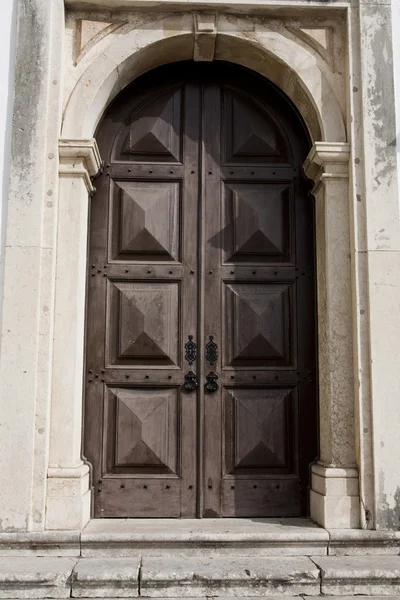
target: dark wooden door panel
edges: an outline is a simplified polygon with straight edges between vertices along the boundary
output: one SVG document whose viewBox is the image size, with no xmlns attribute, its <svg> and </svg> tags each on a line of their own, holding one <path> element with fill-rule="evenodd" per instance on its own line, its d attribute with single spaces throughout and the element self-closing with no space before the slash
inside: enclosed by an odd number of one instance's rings
<svg viewBox="0 0 400 600">
<path fill-rule="evenodd" d="M 280 124 L 266 106 L 261 107 L 257 99 L 224 86 L 222 93 L 222 111 L 223 115 L 222 142 L 222 160 L 224 164 L 239 164 L 244 163 L 253 165 L 271 163 L 287 163 L 290 159 L 290 145 L 285 139 L 285 133 Z"/>
<path fill-rule="evenodd" d="M 177 476 L 179 472 L 178 453 L 179 449 L 177 441 L 180 437 L 180 424 L 178 419 L 180 399 L 180 392 L 175 388 L 168 388 L 150 389 L 146 387 L 138 388 L 111 388 L 107 389 L 106 412 L 105 418 L 106 424 L 105 462 L 104 469 L 110 473 L 142 473 L 146 474 L 151 473 L 165 474 Z"/>
<path fill-rule="evenodd" d="M 306 431 L 315 426 L 315 395 L 304 395 L 304 378 L 310 377 L 304 364 L 316 364 L 313 349 L 303 338 L 315 338 L 313 306 L 312 206 L 300 177 L 299 169 L 306 151 L 297 138 L 291 136 L 291 119 L 283 106 L 242 82 L 239 90 L 233 80 L 204 89 L 204 114 L 213 116 L 203 126 L 205 227 L 204 234 L 205 272 L 205 337 L 212 335 L 219 351 L 219 360 L 212 370 L 220 386 L 205 397 L 204 441 L 204 516 L 294 516 L 304 514 L 308 464 L 316 454 L 315 438 L 307 447 L 307 458 L 301 447 Z M 302 327 L 303 315 L 307 311 L 307 327 Z M 308 423 L 303 419 L 305 414 L 311 417 Z"/>
<path fill-rule="evenodd" d="M 283 283 L 267 282 L 248 283 L 239 280 L 238 282 L 225 282 L 224 288 L 225 296 L 225 309 L 224 357 L 223 366 L 254 368 L 260 366 L 294 366 L 293 355 L 293 285 Z"/>
<path fill-rule="evenodd" d="M 259 262 L 263 264 L 274 263 L 290 263 L 293 234 L 290 219 L 293 203 L 293 189 L 291 182 L 283 183 L 266 182 L 260 183 L 246 181 L 242 182 L 224 181 L 224 212 L 223 216 L 224 246 L 224 262 L 251 262 Z"/>
<path fill-rule="evenodd" d="M 112 224 L 111 260 L 143 261 L 147 262 L 160 261 L 180 261 L 181 231 L 180 225 L 181 211 L 181 187 L 179 181 L 132 181 L 114 180 L 111 198 Z"/>
<path fill-rule="evenodd" d="M 108 321 L 107 325 L 109 365 L 140 366 L 180 366 L 180 352 L 182 340 L 179 320 L 181 292 L 180 282 L 135 281 L 135 282 L 123 280 L 118 281 L 112 280 L 109 284 Z"/>
<path fill-rule="evenodd" d="M 87 408 L 85 418 L 85 453 L 93 468 L 95 515 L 101 517 L 196 517 L 197 490 L 196 471 L 197 452 L 196 439 L 197 391 L 183 394 L 182 384 L 188 367 L 183 360 L 184 345 L 190 335 L 197 335 L 198 296 L 197 253 L 198 168 L 199 90 L 196 86 L 169 82 L 144 87 L 135 94 L 126 91 L 110 109 L 99 131 L 98 140 L 102 154 L 107 160 L 105 172 L 99 180 L 99 192 L 93 200 L 90 241 L 90 259 L 95 275 L 89 278 L 87 360 L 88 370 L 95 374 L 87 379 Z M 97 314 L 91 309 L 96 305 L 102 308 Z"/>
<path fill-rule="evenodd" d="M 224 388 L 223 408 L 225 415 L 225 475 L 241 474 L 241 472 L 257 474 L 263 473 L 288 474 L 293 468 L 293 433 L 295 429 L 293 421 L 293 404 L 296 398 L 293 390 L 285 388 L 270 388 L 261 387 L 257 388 Z"/>
<path fill-rule="evenodd" d="M 182 86 L 166 90 L 156 90 L 152 98 L 136 109 L 134 117 L 130 119 L 129 126 L 124 129 L 113 149 L 113 159 L 119 161 L 175 162 L 182 162 Z"/>
<path fill-rule="evenodd" d="M 106 166 L 91 205 L 88 292 L 85 427 L 84 452 L 93 467 L 94 504 L 96 517 L 241 517 L 296 516 L 305 514 L 308 465 L 316 456 L 316 388 L 313 205 L 299 171 L 309 144 L 297 114 L 274 87 L 244 70 L 229 65 L 184 63 L 149 73 L 119 96 L 100 125 L 97 137 Z"/>
<path fill-rule="evenodd" d="M 223 480 L 222 488 L 221 517 L 299 517 L 299 508 L 302 504 L 302 491 L 297 478 L 267 478 L 259 479 L 254 484 L 254 479 L 236 478 L 233 486 L 230 480 Z"/>
</svg>

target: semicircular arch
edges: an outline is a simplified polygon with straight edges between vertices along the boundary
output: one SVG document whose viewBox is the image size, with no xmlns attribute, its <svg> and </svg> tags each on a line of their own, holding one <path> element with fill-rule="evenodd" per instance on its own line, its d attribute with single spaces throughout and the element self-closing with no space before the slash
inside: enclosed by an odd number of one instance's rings
<svg viewBox="0 0 400 600">
<path fill-rule="evenodd" d="M 217 32 L 215 59 L 242 65 L 266 77 L 287 95 L 302 115 L 313 141 L 346 142 L 346 132 L 341 108 L 330 83 L 320 68 L 314 56 L 294 40 L 278 32 L 266 29 L 250 37 L 241 31 Z M 179 31 L 166 27 L 167 17 L 153 24 L 145 33 L 132 29 L 112 42 L 104 52 L 94 58 L 77 82 L 66 104 L 62 128 L 62 138 L 91 138 L 106 109 L 119 92 L 139 76 L 153 68 L 161 65 L 193 58 L 194 33 L 187 28 Z"/>
</svg>

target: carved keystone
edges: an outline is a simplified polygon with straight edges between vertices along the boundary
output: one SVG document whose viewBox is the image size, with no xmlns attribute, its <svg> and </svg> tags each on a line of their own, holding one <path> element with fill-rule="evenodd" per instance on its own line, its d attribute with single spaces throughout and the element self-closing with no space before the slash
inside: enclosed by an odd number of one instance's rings
<svg viewBox="0 0 400 600">
<path fill-rule="evenodd" d="M 194 30 L 195 34 L 193 59 L 196 61 L 210 61 L 214 60 L 217 29 L 217 14 L 213 13 L 214 14 L 194 13 Z"/>
</svg>

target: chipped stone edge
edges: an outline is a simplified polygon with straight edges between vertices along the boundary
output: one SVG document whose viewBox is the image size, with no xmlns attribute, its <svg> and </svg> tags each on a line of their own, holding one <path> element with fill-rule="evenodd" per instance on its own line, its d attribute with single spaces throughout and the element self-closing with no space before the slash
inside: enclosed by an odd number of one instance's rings
<svg viewBox="0 0 400 600">
<path fill-rule="evenodd" d="M 368 556 L 375 555 L 379 556 L 386 555 L 400 555 L 400 531 L 380 530 L 328 530 L 329 535 L 328 556 Z"/>
<path fill-rule="evenodd" d="M 35 571 L 32 567 L 30 572 L 24 573 L 19 577 L 13 573 L 7 577 L 7 572 L 3 576 L 0 585 L 0 599 L 15 598 L 30 598 L 34 599 L 49 598 L 71 598 L 74 575 L 74 571 L 78 563 L 78 558 L 74 559 L 70 557 L 65 559 L 71 564 L 67 565 L 60 564 L 58 569 L 48 567 L 48 571 Z M 62 564 L 63 557 L 58 558 Z"/>
<path fill-rule="evenodd" d="M 41 532 L 17 533 L 0 533 L 0 557 L 33 556 L 38 557 L 46 556 L 63 557 L 79 557 L 81 553 L 81 532 L 77 531 L 45 531 Z"/>
</svg>

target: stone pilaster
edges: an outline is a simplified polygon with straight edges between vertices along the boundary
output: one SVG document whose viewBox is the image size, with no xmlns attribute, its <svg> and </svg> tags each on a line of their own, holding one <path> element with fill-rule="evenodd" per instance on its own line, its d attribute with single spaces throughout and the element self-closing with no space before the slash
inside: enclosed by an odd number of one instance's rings
<svg viewBox="0 0 400 600">
<path fill-rule="evenodd" d="M 320 450 L 319 462 L 312 467 L 311 493 L 310 501 L 311 517 L 320 524 L 329 528 L 359 528 L 359 506 L 358 473 L 356 467 L 354 403 L 352 307 L 349 210 L 349 166 L 350 148 L 348 143 L 335 143 L 315 142 L 304 164 L 305 174 L 315 182 L 313 193 L 316 200 L 316 227 L 319 363 Z"/>
<path fill-rule="evenodd" d="M 50 448 L 47 493 L 46 529 L 82 529 L 90 517 L 89 468 L 81 459 L 82 420 L 82 389 L 84 354 L 84 341 L 82 333 L 84 329 L 85 306 L 88 202 L 89 195 L 94 191 L 91 179 L 99 170 L 101 165 L 100 156 L 95 139 L 81 140 L 60 140 L 59 148 L 60 166 L 59 211 L 57 245 L 55 308 L 53 363 L 53 385 L 50 436 Z"/>
</svg>

